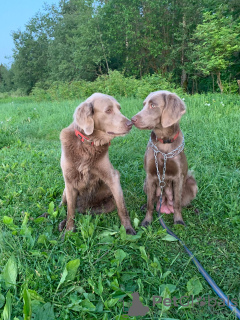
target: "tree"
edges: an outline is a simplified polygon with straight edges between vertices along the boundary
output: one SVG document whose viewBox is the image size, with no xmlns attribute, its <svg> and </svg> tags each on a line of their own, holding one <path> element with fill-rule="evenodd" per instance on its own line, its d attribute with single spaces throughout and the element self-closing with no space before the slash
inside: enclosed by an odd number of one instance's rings
<svg viewBox="0 0 240 320">
<path fill-rule="evenodd" d="M 223 11 L 222 9 L 214 13 L 210 12 L 204 13 L 203 23 L 197 26 L 194 36 L 198 42 L 194 49 L 195 61 L 193 65 L 205 75 L 212 74 L 217 76 L 217 83 L 222 94 L 224 89 L 221 80 L 221 71 L 226 70 L 230 63 L 230 59 L 234 52 L 240 51 L 240 24 L 233 21 L 232 15 L 223 16 Z"/>
<path fill-rule="evenodd" d="M 21 89 L 25 93 L 29 94 L 33 86 L 39 81 L 45 81 L 48 76 L 47 60 L 48 62 L 48 46 L 51 29 L 49 22 L 48 16 L 39 13 L 34 16 L 26 26 L 26 29 L 23 33 L 19 30 L 12 34 L 15 47 L 13 56 L 14 58 L 14 62 L 12 66 L 12 70 L 14 73 L 14 81 L 17 87 Z"/>
<path fill-rule="evenodd" d="M 8 69 L 2 64 L 0 66 L 0 92 L 10 92 L 14 87 L 13 79 L 13 75 L 12 71 Z"/>
</svg>

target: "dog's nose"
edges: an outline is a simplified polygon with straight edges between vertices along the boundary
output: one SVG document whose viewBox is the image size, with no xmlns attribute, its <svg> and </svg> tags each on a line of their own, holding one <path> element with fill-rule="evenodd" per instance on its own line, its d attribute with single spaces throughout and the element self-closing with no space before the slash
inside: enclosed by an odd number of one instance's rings
<svg viewBox="0 0 240 320">
<path fill-rule="evenodd" d="M 137 117 L 135 116 L 133 116 L 131 120 L 134 124 L 137 122 Z"/>
<path fill-rule="evenodd" d="M 131 129 L 133 124 L 132 123 L 129 119 L 126 123 L 127 128 L 130 129 Z"/>
</svg>

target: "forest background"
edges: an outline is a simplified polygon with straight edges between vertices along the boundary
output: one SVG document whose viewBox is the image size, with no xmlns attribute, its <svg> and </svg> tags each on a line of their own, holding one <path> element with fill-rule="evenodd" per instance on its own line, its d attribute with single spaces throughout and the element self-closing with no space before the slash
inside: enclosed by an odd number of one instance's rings
<svg viewBox="0 0 240 320">
<path fill-rule="evenodd" d="M 87 96 L 93 92 L 102 90 L 106 93 L 128 96 L 144 97 L 149 90 L 172 89 L 192 94 L 211 92 L 238 93 L 240 89 L 237 81 L 240 77 L 240 2 L 236 0 L 206 0 L 200 1 L 170 0 L 102 0 L 98 1 L 86 0 L 62 0 L 54 6 L 45 5 L 44 12 L 38 12 L 26 25 L 24 31 L 18 30 L 12 33 L 14 42 L 13 63 L 10 69 L 4 65 L 0 65 L 0 97 L 34 94 L 39 99 L 73 98 Z"/>
</svg>

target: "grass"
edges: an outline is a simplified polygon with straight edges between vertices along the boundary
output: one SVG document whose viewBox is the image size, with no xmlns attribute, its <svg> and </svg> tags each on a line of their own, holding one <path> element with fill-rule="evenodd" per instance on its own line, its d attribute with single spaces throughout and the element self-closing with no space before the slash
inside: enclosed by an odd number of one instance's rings
<svg viewBox="0 0 240 320">
<path fill-rule="evenodd" d="M 150 310 L 145 317 L 130 317 L 130 319 L 209 319 L 216 320 L 236 318 L 227 307 L 219 306 L 197 305 L 186 307 L 158 304 L 153 307 L 153 295 L 174 299 L 186 295 L 208 299 L 217 297 L 189 259 L 179 242 L 167 241 L 156 215 L 152 226 L 145 230 L 139 226 L 145 214 L 139 209 L 146 201 L 143 186 L 144 179 L 143 158 L 150 131 L 141 131 L 133 128 L 129 135 L 113 140 L 110 149 L 110 158 L 115 168 L 120 171 L 122 188 L 131 218 L 138 236 L 127 236 L 120 225 L 117 213 L 95 216 L 77 215 L 77 233 L 71 235 L 63 242 L 57 229 L 58 224 L 66 214 L 65 208 L 58 208 L 64 186 L 60 165 L 60 131 L 72 121 L 72 114 L 79 101 L 37 102 L 25 99 L 0 102 L 1 183 L 0 190 L 0 312 L 2 319 L 33 319 L 37 320 L 68 319 L 123 319 L 127 309 L 131 304 L 131 293 L 138 291 L 143 304 L 148 306 Z M 181 122 L 181 127 L 185 135 L 186 145 L 185 149 L 190 169 L 194 170 L 199 189 L 197 197 L 190 208 L 183 209 L 183 216 L 188 227 L 173 226 L 173 215 L 164 217 L 165 222 L 187 245 L 221 289 L 240 307 L 239 277 L 240 271 L 240 205 L 239 201 L 240 177 L 239 122 L 240 118 L 239 97 L 235 95 L 198 95 L 185 97 L 188 109 Z M 127 98 L 120 98 L 123 113 L 129 118 L 142 108 L 142 100 Z M 36 218 L 45 212 L 50 213 L 48 218 Z"/>
</svg>

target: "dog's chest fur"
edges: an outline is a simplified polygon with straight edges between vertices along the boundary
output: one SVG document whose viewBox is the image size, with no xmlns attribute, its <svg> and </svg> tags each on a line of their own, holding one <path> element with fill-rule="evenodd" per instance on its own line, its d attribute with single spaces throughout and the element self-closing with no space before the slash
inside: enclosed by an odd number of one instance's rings
<svg viewBox="0 0 240 320">
<path fill-rule="evenodd" d="M 75 136 L 74 132 L 66 131 L 63 130 L 61 134 L 62 150 L 62 163 L 67 163 L 67 166 L 63 165 L 62 167 L 64 178 L 70 181 L 74 182 L 75 186 L 79 188 L 90 187 L 90 185 L 94 184 L 99 180 L 92 172 L 93 167 L 95 167 L 97 162 L 99 162 L 108 152 L 108 145 L 100 146 L 91 145 L 91 144 L 87 142 L 83 142 Z"/>
</svg>

